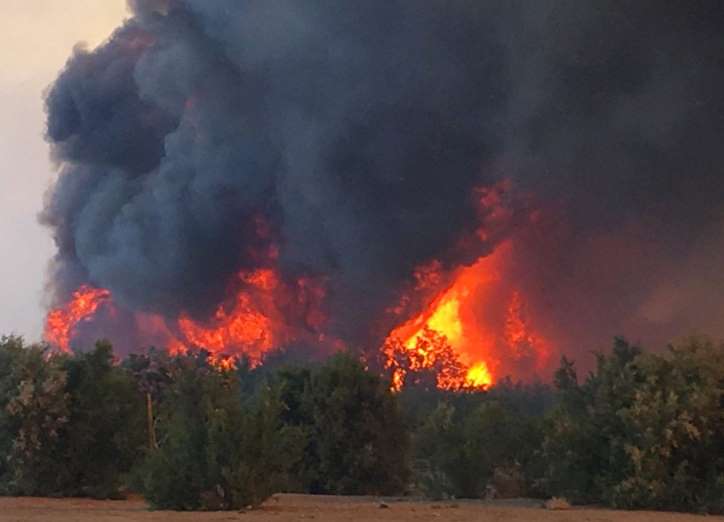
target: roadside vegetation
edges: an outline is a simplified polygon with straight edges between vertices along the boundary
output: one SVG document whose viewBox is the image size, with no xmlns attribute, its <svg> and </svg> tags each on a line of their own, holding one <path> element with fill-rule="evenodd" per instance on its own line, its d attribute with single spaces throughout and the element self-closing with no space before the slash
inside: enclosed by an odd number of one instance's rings
<svg viewBox="0 0 724 522">
<path fill-rule="evenodd" d="M 235 509 L 258 505 L 275 492 L 423 496 L 431 498 L 563 497 L 574 503 L 597 503 L 617 507 L 724 513 L 724 347 L 705 339 L 692 339 L 669 348 L 664 354 L 648 353 L 617 338 L 610 353 L 598 354 L 596 369 L 586 376 L 579 376 L 574 363 L 564 358 L 551 386 L 500 381 L 489 391 L 439 391 L 423 377 L 397 394 L 390 391 L 390 381 L 349 353 L 339 353 L 320 363 L 303 363 L 279 353 L 255 369 L 244 359 L 217 361 L 203 350 L 175 356 L 153 349 L 117 361 L 109 343 L 101 341 L 90 351 L 71 355 L 54 353 L 41 345 L 27 345 L 18 337 L 0 338 L 0 494 L 121 498 L 129 491 L 139 491 L 154 509 Z"/>
</svg>

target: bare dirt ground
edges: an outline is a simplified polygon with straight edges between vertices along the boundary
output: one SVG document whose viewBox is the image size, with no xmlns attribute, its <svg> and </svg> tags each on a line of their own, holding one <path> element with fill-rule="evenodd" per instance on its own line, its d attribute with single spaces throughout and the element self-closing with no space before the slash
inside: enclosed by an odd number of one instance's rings
<svg viewBox="0 0 724 522">
<path fill-rule="evenodd" d="M 470 501 L 450 502 L 385 501 L 387 508 L 380 508 L 380 500 L 369 498 L 331 497 L 278 494 L 258 510 L 246 512 L 223 512 L 189 513 L 149 511 L 142 500 L 110 501 L 99 501 L 72 499 L 0 498 L 0 521 L 7 522 L 136 522 L 155 521 L 160 522 L 183 521 L 263 521 L 286 522 L 296 521 L 335 522 L 342 521 L 383 522 L 436 521 L 443 522 L 521 522 L 526 521 L 561 522 L 568 521 L 585 522 L 703 522 L 702 516 L 667 513 L 614 511 L 588 508 L 553 511 L 532 507 L 519 507 Z M 724 517 L 706 517 L 707 521 L 724 521 Z"/>
</svg>

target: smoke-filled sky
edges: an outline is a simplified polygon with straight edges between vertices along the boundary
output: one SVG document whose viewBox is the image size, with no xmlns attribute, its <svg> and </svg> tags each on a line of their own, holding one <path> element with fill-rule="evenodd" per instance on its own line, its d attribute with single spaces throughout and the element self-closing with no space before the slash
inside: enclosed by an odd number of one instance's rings
<svg viewBox="0 0 724 522">
<path fill-rule="evenodd" d="M 125 0 L 1 0 L 0 7 L 0 235 L 3 253 L 0 259 L 0 332 L 22 334 L 30 340 L 39 340 L 45 309 L 42 304 L 47 265 L 54 251 L 49 232 L 38 223 L 37 215 L 42 205 L 43 194 L 54 174 L 49 159 L 48 147 L 43 137 L 45 122 L 42 92 L 54 79 L 78 42 L 87 42 L 89 46 L 95 46 L 107 37 L 127 14 Z"/>
<path fill-rule="evenodd" d="M 289 282 L 307 276 L 325 281 L 331 334 L 352 341 L 367 341 L 410 280 L 416 267 L 437 259 L 450 268 L 471 262 L 510 236 L 518 246 L 509 270 L 542 329 L 568 349 L 591 349 L 616 333 L 657 343 L 695 331 L 723 335 L 724 184 L 721 140 L 724 136 L 724 4 L 715 1 L 637 2 L 562 0 L 531 1 L 341 0 L 130 0 L 132 18 L 95 52 L 77 52 L 48 93 L 48 138 L 63 170 L 41 215 L 58 246 L 50 276 L 54 301 L 61 304 L 81 283 L 109 288 L 119 306 L 172 319 L 185 312 L 200 321 L 211 316 L 237 272 L 263 266 L 259 253 L 270 240 L 278 247 L 280 275 Z M 511 183 L 511 220 L 472 248 L 465 242 L 495 213 L 475 201 L 476 190 L 505 180 Z M 534 227 L 518 220 L 536 214 Z M 28 201 L 26 219 L 38 206 Z M 93 12 L 82 10 L 72 24 Z M 259 219 L 269 230 L 259 235 Z M 13 170 L 27 168 L 22 158 Z"/>
</svg>

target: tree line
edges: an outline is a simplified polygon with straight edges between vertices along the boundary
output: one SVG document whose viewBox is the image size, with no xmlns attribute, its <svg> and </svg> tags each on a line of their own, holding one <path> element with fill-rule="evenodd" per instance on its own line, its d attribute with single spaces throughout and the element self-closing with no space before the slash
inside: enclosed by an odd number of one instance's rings
<svg viewBox="0 0 724 522">
<path fill-rule="evenodd" d="M 704 339 L 692 339 L 669 348 L 665 354 L 648 353 L 618 338 L 609 353 L 598 354 L 596 366 L 587 376 L 579 376 L 574 363 L 563 358 L 552 385 L 514 383 L 507 378 L 487 391 L 443 391 L 435 388 L 433 379 L 415 378 L 400 393 L 391 393 L 389 377 L 350 353 L 339 353 L 319 363 L 300 362 L 280 351 L 255 369 L 243 358 L 221 364 L 203 350 L 172 356 L 154 348 L 116 361 L 110 343 L 99 341 L 90 352 L 55 354 L 42 345 L 27 345 L 19 337 L 0 338 L 0 494 L 121 498 L 129 491 L 140 492 L 154 509 L 235 509 L 258 505 L 277 491 L 335 494 L 406 495 L 434 498 L 526 497 L 563 497 L 575 503 L 599 503 L 614 507 L 724 513 L 724 346 Z"/>
</svg>

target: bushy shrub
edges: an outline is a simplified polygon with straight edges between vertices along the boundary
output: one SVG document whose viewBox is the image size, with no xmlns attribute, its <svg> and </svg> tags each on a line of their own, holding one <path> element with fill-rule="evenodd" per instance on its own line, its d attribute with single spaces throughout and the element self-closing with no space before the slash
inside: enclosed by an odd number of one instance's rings
<svg viewBox="0 0 724 522">
<path fill-rule="evenodd" d="M 63 370 L 58 357 L 48 357 L 43 347 L 34 346 L 18 350 L 23 345 L 18 339 L 3 343 L 3 349 L 10 365 L 5 377 L 4 420 L 7 435 L 11 440 L 5 442 L 7 454 L 6 459 L 7 467 L 4 477 L 4 490 L 12 494 L 23 495 L 39 495 L 62 494 L 65 483 L 62 478 L 65 465 L 62 435 L 69 421 L 70 403 L 66 388 L 67 375 Z"/>
<path fill-rule="evenodd" d="M 111 344 L 100 342 L 92 352 L 70 356 L 49 353 L 44 346 L 25 346 L 18 338 L 5 338 L 0 343 L 0 358 L 4 364 L 0 373 L 0 419 L 2 423 L 0 449 L 2 453 L 0 487 L 6 493 L 21 495 L 36 495 L 91 496 L 101 498 L 117 496 L 123 474 L 129 471 L 138 454 L 144 439 L 137 419 L 142 419 L 142 410 L 135 382 L 125 371 L 114 365 Z"/>
<path fill-rule="evenodd" d="M 9 463 L 10 456 L 17 436 L 21 419 L 17 416 L 11 414 L 7 409 L 9 404 L 18 393 L 21 376 L 19 371 L 21 359 L 26 355 L 25 347 L 21 337 L 0 337 L 0 494 L 9 494 L 13 471 Z"/>
<path fill-rule="evenodd" d="M 560 405 L 548 420 L 542 454 L 547 464 L 545 480 L 550 493 L 582 501 L 601 501 L 615 507 L 687 510 L 721 511 L 724 476 L 724 348 L 705 340 L 692 339 L 680 345 L 672 346 L 668 357 L 645 353 L 617 338 L 611 356 L 599 355 L 597 369 L 579 386 L 572 363 L 565 361 L 555 377 L 562 396 Z"/>
<path fill-rule="evenodd" d="M 284 486 L 288 472 L 300 458 L 304 441 L 302 432 L 281 423 L 283 404 L 275 387 L 262 386 L 251 394 L 242 393 L 241 372 L 219 369 L 210 364 L 207 354 L 201 352 L 179 357 L 172 362 L 171 383 L 162 396 L 158 422 L 159 431 L 158 448 L 150 450 L 146 460 L 137 473 L 140 490 L 153 507 L 184 510 L 193 509 L 237 509 L 250 505 L 255 506 Z"/>
<path fill-rule="evenodd" d="M 339 354 L 314 367 L 284 355 L 256 369 L 243 359 L 221 366 L 202 350 L 174 357 L 156 349 L 116 363 L 109 343 L 100 342 L 88 353 L 54 354 L 41 345 L 26 346 L 20 337 L 0 338 L 0 494 L 35 495 L 78 495 L 104 498 L 117 496 L 133 470 L 134 484 L 153 507 L 176 509 L 233 509 L 257 505 L 276 491 L 346 494 L 396 494 L 408 491 L 411 485 L 431 497 L 480 497 L 492 485 L 503 495 L 547 495 L 619 507 L 724 512 L 724 347 L 698 338 L 671 347 L 667 355 L 649 354 L 617 338 L 611 354 L 598 355 L 596 369 L 580 383 L 574 363 L 564 359 L 554 378 L 555 398 L 544 384 L 520 385 L 504 380 L 488 391 L 436 389 L 429 379 L 413 378 L 401 393 L 391 393 L 389 383 L 350 354 Z"/>
<path fill-rule="evenodd" d="M 541 436 L 537 420 L 517 413 L 494 400 L 485 400 L 470 410 L 458 408 L 451 402 L 441 402 L 415 434 L 415 452 L 418 457 L 418 468 L 424 470 L 417 476 L 419 485 L 429 496 L 448 496 L 470 498 L 480 498 L 494 479 L 505 475 L 519 482 L 514 489 L 508 486 L 508 490 L 518 496 L 526 490 L 521 471 L 527 467 L 540 443 Z"/>
<path fill-rule="evenodd" d="M 110 498 L 118 496 L 123 479 L 141 455 L 146 440 L 145 407 L 142 394 L 132 376 L 126 369 L 115 364 L 111 343 L 101 341 L 96 344 L 94 350 L 63 359 L 63 365 L 67 378 L 65 390 L 69 398 L 70 414 L 61 439 L 65 463 L 62 475 L 64 482 L 63 493 L 67 495 L 79 495 L 97 498 Z"/>
<path fill-rule="evenodd" d="M 396 398 L 378 376 L 366 370 L 358 359 L 348 354 L 339 354 L 329 359 L 325 365 L 310 374 L 307 385 L 298 380 L 295 389 L 303 394 L 297 401 L 297 423 L 305 426 L 310 439 L 304 454 L 302 482 L 306 490 L 317 493 L 344 494 L 400 494 L 406 487 L 409 474 L 408 457 L 409 441 Z"/>
<path fill-rule="evenodd" d="M 254 400 L 242 406 L 242 411 L 233 419 L 222 410 L 217 413 L 217 417 L 211 419 L 210 428 L 211 434 L 209 456 L 213 463 L 212 471 L 220 473 L 222 480 L 222 489 L 229 491 L 229 506 L 234 507 L 258 505 L 275 492 L 287 490 L 290 482 L 290 473 L 302 458 L 306 440 L 306 432 L 300 428 L 283 424 L 282 415 L 287 406 L 281 400 L 278 388 L 266 385 L 256 392 Z M 237 425 L 231 429 L 226 426 L 228 422 Z"/>
</svg>

